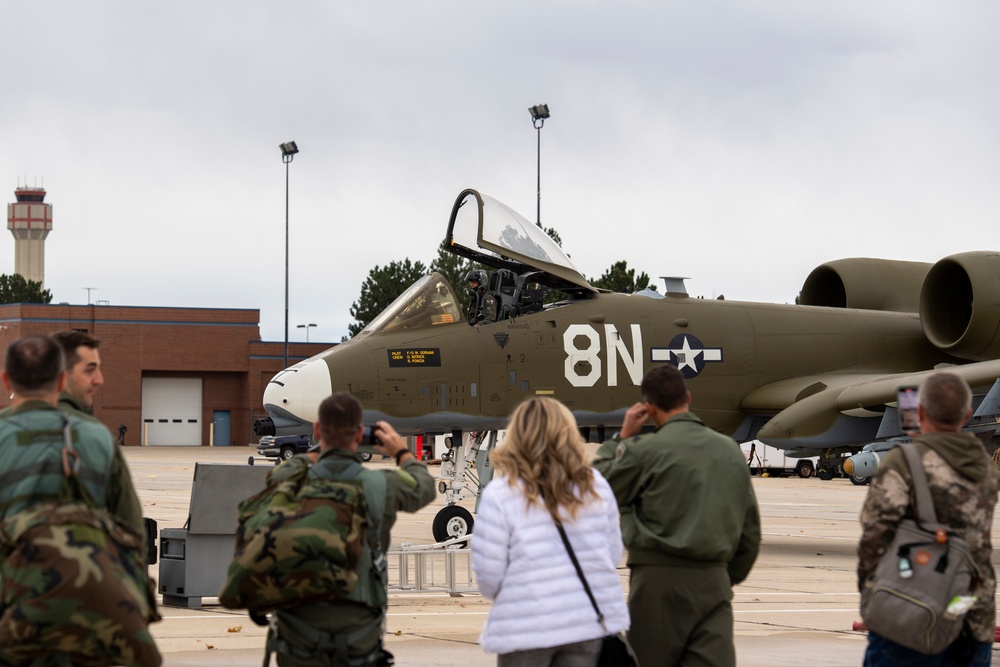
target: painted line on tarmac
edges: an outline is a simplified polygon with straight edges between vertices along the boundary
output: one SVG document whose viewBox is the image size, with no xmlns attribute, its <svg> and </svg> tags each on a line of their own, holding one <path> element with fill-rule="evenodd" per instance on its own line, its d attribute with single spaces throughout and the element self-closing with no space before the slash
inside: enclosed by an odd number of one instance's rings
<svg viewBox="0 0 1000 667">
<path fill-rule="evenodd" d="M 819 598 L 817 597 L 836 596 L 858 596 L 858 592 L 825 592 L 821 593 L 813 592 L 791 591 L 785 592 L 766 592 L 756 593 L 742 592 L 738 595 L 742 597 L 762 597 L 769 596 L 782 597 L 801 596 Z"/>
<path fill-rule="evenodd" d="M 813 540 L 843 541 L 850 542 L 857 542 L 859 538 L 857 537 L 844 537 L 807 534 L 776 533 L 762 533 L 762 537 L 776 537 L 799 538 Z"/>
<path fill-rule="evenodd" d="M 475 611 L 463 612 L 443 611 L 441 612 L 390 612 L 385 615 L 390 616 L 411 617 L 416 616 L 484 616 L 488 614 L 488 611 Z M 163 616 L 161 620 L 182 620 L 215 619 L 230 622 L 234 620 L 240 620 L 240 616 L 223 614 L 216 614 L 214 615 L 205 615 Z"/>
<path fill-rule="evenodd" d="M 404 616 L 408 617 L 415 616 L 483 616 L 488 614 L 488 611 L 456 612 L 445 611 L 441 612 L 415 612 L 411 613 L 405 612 L 390 612 L 385 615 L 389 616 Z"/>
<path fill-rule="evenodd" d="M 823 608 L 801 609 L 734 609 L 734 614 L 748 614 L 765 613 L 769 614 L 778 613 L 846 613 L 848 612 L 858 614 L 860 610 L 856 607 L 844 609 L 827 609 Z"/>
<path fill-rule="evenodd" d="M 249 621 L 249 618 L 244 615 L 243 616 L 232 614 L 220 613 L 220 614 L 189 616 L 162 616 L 160 620 L 183 620 L 206 619 L 216 619 L 231 622 L 234 620 L 244 620 Z M 257 626 L 262 628 L 267 626 Z"/>
</svg>

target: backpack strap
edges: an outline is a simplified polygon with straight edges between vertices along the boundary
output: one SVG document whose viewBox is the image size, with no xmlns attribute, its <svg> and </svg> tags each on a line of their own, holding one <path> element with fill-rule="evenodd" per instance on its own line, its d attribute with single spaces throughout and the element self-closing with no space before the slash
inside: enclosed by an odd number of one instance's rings
<svg viewBox="0 0 1000 667">
<path fill-rule="evenodd" d="M 913 483 L 914 494 L 916 502 L 915 513 L 921 524 L 937 524 L 936 512 L 925 470 L 922 464 L 921 454 L 914 443 L 905 443 L 900 446 L 909 467 Z"/>
<path fill-rule="evenodd" d="M 386 583 L 387 561 L 381 546 L 381 531 L 387 499 L 387 484 L 385 476 L 379 472 L 369 471 L 356 461 L 351 461 L 335 474 L 322 467 L 314 465 L 309 467 L 313 475 L 327 479 L 352 480 L 360 478 L 363 490 L 362 496 L 365 504 L 365 510 L 370 522 L 366 543 L 371 559 L 371 572 L 373 576 L 373 586 L 379 586 L 384 593 Z M 383 605 L 375 602 L 380 596 L 373 597 L 367 591 L 362 598 L 358 600 L 384 612 Z"/>
<path fill-rule="evenodd" d="M 367 540 L 375 560 L 376 554 L 384 559 L 380 545 L 380 535 L 386 502 L 386 493 L 387 487 L 383 474 L 363 475 L 366 470 L 363 466 L 353 461 L 338 475 L 328 474 L 327 470 L 315 465 L 309 466 L 309 471 L 318 477 L 335 480 L 353 480 L 361 477 L 361 482 L 364 489 L 364 501 L 370 524 Z"/>
<path fill-rule="evenodd" d="M 79 420 L 61 411 L 60 416 L 62 422 L 63 448 L 61 453 L 62 469 L 67 481 L 63 487 L 62 498 L 69 501 L 82 500 L 88 507 L 101 509 L 81 480 L 80 457 L 79 452 L 74 448 L 72 436 L 72 428 Z"/>
</svg>

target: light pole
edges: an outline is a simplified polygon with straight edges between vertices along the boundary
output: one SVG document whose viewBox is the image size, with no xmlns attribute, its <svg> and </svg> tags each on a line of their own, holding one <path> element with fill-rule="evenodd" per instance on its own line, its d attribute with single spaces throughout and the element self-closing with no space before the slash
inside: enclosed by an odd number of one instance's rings
<svg viewBox="0 0 1000 667">
<path fill-rule="evenodd" d="M 286 167 L 286 204 L 285 227 L 285 270 L 284 313 L 284 368 L 288 367 L 289 312 L 289 166 L 295 154 L 299 152 L 295 141 L 280 144 L 283 162 Z"/>
<path fill-rule="evenodd" d="M 537 218 L 536 223 L 541 228 L 540 217 L 540 201 L 541 197 L 540 190 L 540 131 L 544 124 L 545 119 L 550 117 L 549 109 L 547 104 L 541 104 L 529 108 L 533 123 L 533 127 L 537 130 L 537 137 L 538 151 L 537 149 L 538 160 L 537 175 L 538 173 L 537 190 Z"/>
<path fill-rule="evenodd" d="M 306 335 L 306 342 L 309 343 L 309 329 L 318 326 L 314 323 L 310 323 L 308 324 L 301 324 L 297 325 L 297 328 L 304 328 Z"/>
</svg>

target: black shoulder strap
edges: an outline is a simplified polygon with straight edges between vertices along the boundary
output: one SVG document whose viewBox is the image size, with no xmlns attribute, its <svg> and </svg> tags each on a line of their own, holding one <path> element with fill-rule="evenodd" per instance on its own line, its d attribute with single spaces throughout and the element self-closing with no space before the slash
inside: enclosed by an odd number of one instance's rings
<svg viewBox="0 0 1000 667">
<path fill-rule="evenodd" d="M 914 443 L 905 443 L 900 446 L 910 470 L 916 502 L 915 513 L 922 524 L 937 524 L 936 513 L 928 482 L 919 451 Z"/>
<path fill-rule="evenodd" d="M 556 519 L 555 523 L 567 552 L 573 564 L 577 574 L 594 609 L 598 617 L 598 621 L 607 635 L 607 629 L 604 622 L 604 617 L 591 590 L 566 534 L 561 522 Z"/>
</svg>

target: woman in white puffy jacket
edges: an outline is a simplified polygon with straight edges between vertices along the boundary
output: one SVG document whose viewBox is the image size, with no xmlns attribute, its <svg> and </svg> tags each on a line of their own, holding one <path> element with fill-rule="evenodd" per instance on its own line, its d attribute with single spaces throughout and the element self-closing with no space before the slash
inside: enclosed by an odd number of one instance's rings
<svg viewBox="0 0 1000 667">
<path fill-rule="evenodd" d="M 472 564 L 481 594 L 495 601 L 478 641 L 485 651 L 498 654 L 498 667 L 562 666 L 585 667 L 596 665 L 603 636 L 628 629 L 629 619 L 617 567 L 623 553 L 617 504 L 607 481 L 590 467 L 573 415 L 559 401 L 544 397 L 532 397 L 517 407 L 511 417 L 505 439 L 492 455 L 497 477 L 482 491 L 472 543 Z M 560 537 L 553 516 L 560 519 L 605 621 L 602 627 Z"/>
</svg>

